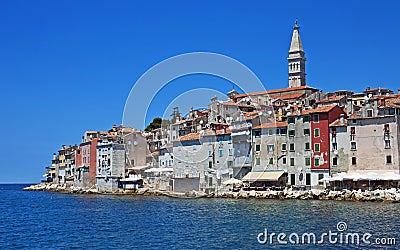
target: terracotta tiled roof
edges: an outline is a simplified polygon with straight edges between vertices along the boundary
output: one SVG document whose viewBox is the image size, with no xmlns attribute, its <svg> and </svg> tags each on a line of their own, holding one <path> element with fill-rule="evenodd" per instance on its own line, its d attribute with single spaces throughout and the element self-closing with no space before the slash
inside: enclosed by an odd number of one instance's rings
<svg viewBox="0 0 400 250">
<path fill-rule="evenodd" d="M 274 99 L 276 100 L 281 99 L 281 100 L 296 99 L 304 95 L 306 93 L 293 93 L 295 94 L 290 94 L 278 96 L 277 95 Z"/>
<path fill-rule="evenodd" d="M 330 104 L 332 105 L 327 105 L 319 106 L 315 108 L 311 109 L 303 109 L 301 113 L 301 115 L 304 115 L 316 113 L 325 113 L 330 111 L 337 106 L 338 108 L 338 105 L 334 104 L 335 105 Z M 297 116 L 299 115 L 297 111 L 298 109 L 298 107 L 296 106 L 294 106 L 294 112 L 286 116 Z"/>
<path fill-rule="evenodd" d="M 191 121 L 189 120 L 181 120 L 171 125 L 179 125 L 184 123 L 188 121 Z"/>
<path fill-rule="evenodd" d="M 205 130 L 203 137 L 204 136 L 209 136 L 218 135 L 231 134 L 231 132 L 228 126 L 227 128 L 224 129 L 226 130 L 220 129 L 222 130 L 216 130 L 216 131 L 209 129 Z"/>
<path fill-rule="evenodd" d="M 201 132 L 191 133 L 181 137 L 174 141 L 190 141 L 201 140 L 199 139 L 203 136 L 208 136 L 223 135 L 227 135 L 231 134 L 229 127 L 227 127 L 224 129 L 217 130 L 215 131 L 211 129 L 203 130 L 205 132 Z"/>
<path fill-rule="evenodd" d="M 150 131 L 153 133 L 154 133 L 158 131 L 162 131 L 162 129 L 161 128 L 157 128 Z"/>
<path fill-rule="evenodd" d="M 365 95 L 364 93 L 355 93 L 349 98 L 352 99 L 363 99 Z"/>
<path fill-rule="evenodd" d="M 256 107 L 254 105 L 250 105 L 241 103 L 241 104 L 236 105 L 239 107 L 241 107 L 254 108 Z"/>
<path fill-rule="evenodd" d="M 231 106 L 237 106 L 238 104 L 232 101 L 226 101 L 221 103 L 224 105 Z"/>
<path fill-rule="evenodd" d="M 338 106 L 336 105 L 322 105 L 324 106 L 319 106 L 315 108 L 307 110 L 303 110 L 302 112 L 302 116 L 304 114 L 321 113 L 325 113 L 330 111 L 334 108 Z"/>
<path fill-rule="evenodd" d="M 396 94 L 392 95 L 394 94 L 390 95 L 377 95 L 373 96 L 368 100 L 383 99 L 389 99 L 398 97 L 400 96 Z"/>
<path fill-rule="evenodd" d="M 267 92 L 265 91 L 261 92 L 256 92 L 248 94 L 239 94 L 235 96 L 238 98 L 246 97 L 250 95 L 264 94 Z"/>
<path fill-rule="evenodd" d="M 249 96 L 254 96 L 266 94 L 273 94 L 282 92 L 286 92 L 299 90 L 312 89 L 316 89 L 308 86 L 298 86 L 300 87 L 286 88 L 271 90 L 263 91 L 259 92 L 255 92 L 244 94 L 240 94 L 235 97 L 239 97 L 238 98 Z"/>
<path fill-rule="evenodd" d="M 259 114 L 259 111 L 252 111 L 250 112 L 244 112 L 244 116 L 247 117 L 257 115 Z"/>
<path fill-rule="evenodd" d="M 257 129 L 270 128 L 283 127 L 287 126 L 287 121 L 281 121 L 281 122 L 265 123 L 262 124 L 257 126 L 253 127 L 253 129 Z"/>
<path fill-rule="evenodd" d="M 367 93 L 380 92 L 394 92 L 391 90 L 386 88 L 382 88 L 378 87 L 379 88 L 368 89 L 364 90 L 363 93 Z"/>
<path fill-rule="evenodd" d="M 95 134 L 98 132 L 96 131 L 85 131 L 86 134 Z"/>
<path fill-rule="evenodd" d="M 298 86 L 300 87 L 285 88 L 273 90 L 269 90 L 268 93 L 269 94 L 277 93 L 282 92 L 286 92 L 299 90 L 312 89 L 316 90 L 315 88 L 308 86 Z"/>
<path fill-rule="evenodd" d="M 261 116 L 259 115 L 255 115 L 251 116 L 245 117 L 245 120 L 248 121 L 252 120 L 256 118 L 259 118 Z"/>
<path fill-rule="evenodd" d="M 386 99 L 385 102 L 384 107 L 395 108 L 400 108 L 400 96 L 398 96 L 394 98 Z"/>
<path fill-rule="evenodd" d="M 228 125 L 227 123 L 213 122 L 209 122 L 212 124 L 225 126 L 229 126 Z"/>
<path fill-rule="evenodd" d="M 200 133 L 192 133 L 188 134 L 179 138 L 177 141 L 184 141 L 199 140 L 200 138 Z"/>
<path fill-rule="evenodd" d="M 255 108 L 255 107 L 256 106 L 242 103 L 237 103 L 230 101 L 225 101 L 227 102 L 222 102 L 223 105 L 232 106 L 244 107 Z"/>
<path fill-rule="evenodd" d="M 325 98 L 317 102 L 318 103 L 330 102 L 339 101 L 346 97 L 347 96 L 337 96 L 335 95 L 328 98 Z"/>
<path fill-rule="evenodd" d="M 338 119 L 333 122 L 328 126 L 332 127 L 336 127 L 347 126 L 348 124 L 348 123 L 347 119 L 344 118 L 343 124 L 340 123 L 340 119 Z"/>
<path fill-rule="evenodd" d="M 122 132 L 129 133 L 131 133 L 135 130 L 133 128 L 129 127 L 124 127 L 123 129 L 122 127 Z"/>
<path fill-rule="evenodd" d="M 361 110 L 356 112 L 355 112 L 349 116 L 349 119 L 354 119 L 361 118 Z"/>
</svg>

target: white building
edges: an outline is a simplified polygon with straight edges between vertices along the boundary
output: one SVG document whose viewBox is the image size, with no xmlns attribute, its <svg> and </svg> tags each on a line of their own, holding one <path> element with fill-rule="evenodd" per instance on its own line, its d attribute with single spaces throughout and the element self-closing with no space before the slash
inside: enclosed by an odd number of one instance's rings
<svg viewBox="0 0 400 250">
<path fill-rule="evenodd" d="M 103 192 L 112 192 L 118 190 L 118 182 L 120 179 L 125 177 L 125 145 L 123 144 L 116 143 L 111 140 L 105 138 L 98 141 L 97 150 L 96 177 L 96 182 L 97 190 Z"/>
<path fill-rule="evenodd" d="M 331 176 L 334 176 L 341 172 L 348 172 L 350 164 L 349 160 L 350 146 L 350 136 L 348 132 L 347 119 L 345 119 L 343 115 L 341 117 L 330 125 L 330 136 L 331 152 L 330 156 L 331 168 Z"/>
<path fill-rule="evenodd" d="M 233 144 L 234 152 L 233 173 L 233 177 L 240 179 L 244 176 L 251 171 L 252 166 L 253 154 L 251 149 L 252 147 L 252 124 L 251 120 L 246 120 L 242 121 L 232 122 L 230 127 L 231 131 L 231 135 Z"/>
</svg>

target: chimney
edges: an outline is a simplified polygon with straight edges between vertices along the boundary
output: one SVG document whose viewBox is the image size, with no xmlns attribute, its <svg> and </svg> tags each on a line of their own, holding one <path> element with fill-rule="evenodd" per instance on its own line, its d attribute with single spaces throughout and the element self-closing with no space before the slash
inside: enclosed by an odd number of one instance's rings
<svg viewBox="0 0 400 250">
<path fill-rule="evenodd" d="M 344 114 L 341 114 L 340 117 L 340 124 L 343 125 L 344 125 Z"/>
<path fill-rule="evenodd" d="M 299 106 L 297 111 L 299 116 L 302 114 L 302 107 Z"/>
</svg>

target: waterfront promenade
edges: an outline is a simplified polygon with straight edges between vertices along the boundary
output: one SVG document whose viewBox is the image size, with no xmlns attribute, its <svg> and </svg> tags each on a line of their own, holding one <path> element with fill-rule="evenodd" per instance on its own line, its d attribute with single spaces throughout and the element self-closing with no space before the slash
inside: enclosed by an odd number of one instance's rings
<svg viewBox="0 0 400 250">
<path fill-rule="evenodd" d="M 400 203 L 400 190 L 394 188 L 383 190 L 378 189 L 373 191 L 365 190 L 345 190 L 335 191 L 326 189 L 294 190 L 287 188 L 281 191 L 270 190 L 262 191 L 257 191 L 253 190 L 249 191 L 242 191 L 234 192 L 230 190 L 217 192 L 208 194 L 201 192 L 194 191 L 183 193 L 178 193 L 170 191 L 162 191 L 147 187 L 136 190 L 119 190 L 115 192 L 100 192 L 95 189 L 80 189 L 72 187 L 66 187 L 61 185 L 51 184 L 41 184 L 32 185 L 23 189 L 26 191 L 40 191 L 82 194 L 136 195 L 149 196 L 164 196 L 176 198 L 220 198 L 243 199 L 274 199 L 315 200 L 324 200 L 347 201 L 376 202 Z"/>
</svg>

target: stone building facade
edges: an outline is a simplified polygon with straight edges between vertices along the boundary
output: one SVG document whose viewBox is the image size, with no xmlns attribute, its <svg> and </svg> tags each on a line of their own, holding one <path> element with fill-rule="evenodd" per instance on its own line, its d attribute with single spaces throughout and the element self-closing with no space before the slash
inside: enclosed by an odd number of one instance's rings
<svg viewBox="0 0 400 250">
<path fill-rule="evenodd" d="M 287 117 L 287 141 L 285 147 L 286 151 L 288 179 L 291 185 L 313 186 L 322 185 L 322 179 L 330 176 L 330 170 L 331 166 L 330 157 L 331 153 L 330 136 L 330 130 L 329 125 L 345 113 L 338 105 L 328 105 L 326 106 L 321 106 L 311 109 L 303 110 L 299 109 Z M 267 133 L 274 133 L 273 130 Z"/>
<path fill-rule="evenodd" d="M 393 115 L 393 116 L 378 117 L 358 118 L 354 117 L 349 120 L 348 124 L 347 139 L 350 145 L 349 158 L 349 171 L 368 170 L 380 170 L 399 171 L 399 143 L 398 138 L 399 126 L 397 117 Z"/>
<path fill-rule="evenodd" d="M 124 128 L 122 132 L 122 138 L 126 148 L 126 167 L 127 169 L 131 168 L 136 167 L 146 166 L 146 156 L 149 152 L 147 145 L 146 139 L 142 132 L 138 130 L 136 130 L 129 128 Z"/>
<path fill-rule="evenodd" d="M 349 159 L 350 146 L 349 139 L 350 137 L 348 131 L 347 120 L 343 114 L 339 119 L 330 124 L 330 144 L 331 152 L 330 156 L 331 170 L 331 176 L 336 175 L 341 172 L 348 172 L 350 164 Z"/>
<path fill-rule="evenodd" d="M 241 120 L 243 121 L 232 122 L 230 128 L 234 151 L 233 172 L 233 177 L 239 179 L 243 177 L 249 172 L 251 171 L 253 164 L 252 136 L 252 124 L 251 120 Z"/>
<path fill-rule="evenodd" d="M 118 182 L 120 179 L 125 177 L 125 144 L 116 143 L 106 138 L 104 138 L 98 141 L 97 150 L 97 174 L 96 176 L 97 190 L 103 192 L 113 192 L 118 190 Z"/>
<path fill-rule="evenodd" d="M 287 146 L 288 142 L 287 131 L 287 122 L 274 122 L 270 123 L 265 123 L 260 125 L 253 128 L 253 153 L 254 157 L 253 162 L 254 162 L 253 166 L 252 171 L 279 170 L 288 170 L 287 154 L 288 150 Z"/>
<path fill-rule="evenodd" d="M 174 186 L 181 186 L 178 182 L 183 182 L 182 178 L 199 178 L 199 189 L 207 192 L 211 192 L 223 188 L 223 182 L 233 177 L 233 163 L 234 159 L 233 154 L 233 147 L 232 140 L 229 129 L 226 127 L 214 130 L 209 129 L 196 133 L 192 133 L 182 137 L 178 140 L 174 141 L 173 147 L 174 163 L 174 179 L 173 177 Z"/>
<path fill-rule="evenodd" d="M 96 182 L 96 166 L 97 154 L 96 147 L 100 136 L 99 132 L 90 131 L 86 131 L 82 138 L 82 142 L 77 149 L 75 153 L 75 158 L 77 162 L 74 173 L 74 186 L 78 188 L 95 188 Z"/>
</svg>

